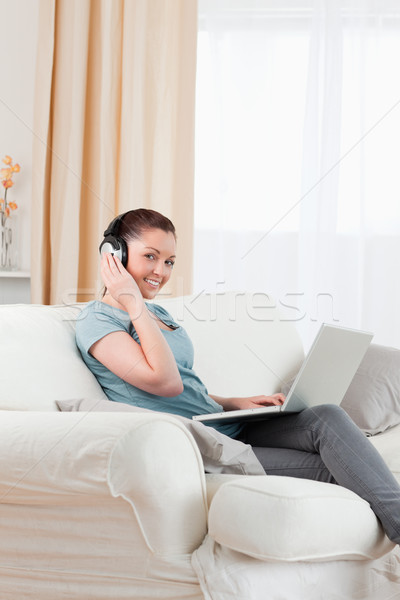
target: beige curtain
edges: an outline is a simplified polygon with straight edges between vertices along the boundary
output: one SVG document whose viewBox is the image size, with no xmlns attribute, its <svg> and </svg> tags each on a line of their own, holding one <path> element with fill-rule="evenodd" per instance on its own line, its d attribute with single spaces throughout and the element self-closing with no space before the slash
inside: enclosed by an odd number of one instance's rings
<svg viewBox="0 0 400 600">
<path fill-rule="evenodd" d="M 41 0 L 35 100 L 35 137 L 33 157 L 32 302 L 49 304 L 89 300 L 96 298 L 101 285 L 98 273 L 98 248 L 104 229 L 116 214 L 138 207 L 153 208 L 168 216 L 176 225 L 178 236 L 178 260 L 167 293 L 178 295 L 190 293 L 192 284 L 194 156 L 194 113 L 197 23 L 197 0 Z"/>
</svg>

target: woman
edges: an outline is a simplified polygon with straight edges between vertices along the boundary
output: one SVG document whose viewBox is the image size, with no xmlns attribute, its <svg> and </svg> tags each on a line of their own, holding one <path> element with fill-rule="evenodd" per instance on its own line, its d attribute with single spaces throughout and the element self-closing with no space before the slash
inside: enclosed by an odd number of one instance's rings
<svg viewBox="0 0 400 600">
<path fill-rule="evenodd" d="M 95 375 L 110 400 L 132 404 L 139 407 L 191 417 L 196 414 L 243 408 L 283 403 L 283 394 L 240 398 L 223 398 L 210 395 L 193 370 L 193 346 L 184 329 L 176 324 L 166 310 L 156 304 L 144 302 L 153 299 L 170 278 L 176 256 L 176 233 L 171 221 L 156 211 L 138 208 L 120 216 L 108 227 L 102 244 L 101 273 L 106 289 L 102 300 L 89 303 L 77 322 L 77 344 L 84 360 Z M 339 484 L 352 490 L 368 502 L 382 523 L 389 538 L 400 544 L 400 486 L 378 453 L 364 435 L 341 408 L 324 404 L 298 413 L 243 425 L 232 423 L 216 426 L 222 433 L 250 444 L 266 472 L 270 474 L 296 476 Z"/>
</svg>

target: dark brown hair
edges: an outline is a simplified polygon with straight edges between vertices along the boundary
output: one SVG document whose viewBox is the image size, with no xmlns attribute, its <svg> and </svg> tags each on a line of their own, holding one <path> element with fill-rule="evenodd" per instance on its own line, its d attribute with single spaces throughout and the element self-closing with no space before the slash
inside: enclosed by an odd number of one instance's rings
<svg viewBox="0 0 400 600">
<path fill-rule="evenodd" d="M 174 236 L 175 240 L 177 239 L 175 228 L 172 222 L 166 217 L 160 213 L 152 209 L 138 208 L 125 213 L 120 223 L 118 231 L 118 235 L 125 241 L 127 245 L 132 241 L 141 237 L 144 232 L 153 229 L 159 229 L 167 233 L 171 232 Z"/>
</svg>

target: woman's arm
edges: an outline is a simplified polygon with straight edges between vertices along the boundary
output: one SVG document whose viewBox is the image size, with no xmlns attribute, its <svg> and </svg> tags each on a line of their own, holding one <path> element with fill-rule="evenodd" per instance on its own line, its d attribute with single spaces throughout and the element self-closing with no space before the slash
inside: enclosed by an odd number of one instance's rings
<svg viewBox="0 0 400 600">
<path fill-rule="evenodd" d="M 135 281 L 124 267 L 119 259 L 109 254 L 103 254 L 101 268 L 101 275 L 108 291 L 111 295 L 129 315 L 140 340 L 140 345 L 127 333 L 122 331 L 113 332 L 105 336 L 92 345 L 89 351 L 94 357 L 116 375 L 125 381 L 151 394 L 170 397 L 178 395 L 183 391 L 183 385 L 174 356 L 159 327 L 149 312 L 139 289 Z"/>
<path fill-rule="evenodd" d="M 263 406 L 279 405 L 283 404 L 285 397 L 282 393 L 277 393 L 269 396 L 262 395 L 249 397 L 233 397 L 225 398 L 209 394 L 212 399 L 222 406 L 225 411 L 242 409 L 259 408 Z"/>
</svg>

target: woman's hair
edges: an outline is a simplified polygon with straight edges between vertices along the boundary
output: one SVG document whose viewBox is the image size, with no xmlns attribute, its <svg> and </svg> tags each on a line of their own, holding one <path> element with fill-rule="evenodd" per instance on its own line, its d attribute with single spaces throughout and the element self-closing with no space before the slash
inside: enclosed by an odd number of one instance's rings
<svg viewBox="0 0 400 600">
<path fill-rule="evenodd" d="M 176 232 L 173 223 L 166 217 L 160 213 L 152 209 L 138 208 L 125 213 L 119 224 L 118 235 L 120 237 L 125 241 L 127 245 L 132 241 L 141 237 L 144 232 L 153 229 L 159 229 L 167 233 L 172 232 L 176 241 Z"/>
</svg>

